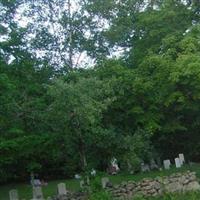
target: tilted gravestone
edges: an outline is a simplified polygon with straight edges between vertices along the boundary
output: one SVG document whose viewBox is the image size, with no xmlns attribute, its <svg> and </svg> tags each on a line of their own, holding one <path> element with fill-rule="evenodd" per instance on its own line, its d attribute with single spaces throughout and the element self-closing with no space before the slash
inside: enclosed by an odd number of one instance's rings
<svg viewBox="0 0 200 200">
<path fill-rule="evenodd" d="M 175 162 L 176 168 L 180 168 L 181 166 L 181 162 L 179 158 L 175 158 Z"/>
<path fill-rule="evenodd" d="M 80 187 L 81 189 L 84 188 L 84 181 L 82 179 L 80 182 Z"/>
<path fill-rule="evenodd" d="M 101 180 L 103 190 L 104 189 L 105 189 L 109 183 L 110 182 L 108 177 L 103 177 Z"/>
<path fill-rule="evenodd" d="M 42 188 L 39 186 L 36 187 L 35 185 L 33 188 L 33 200 L 43 200 L 43 195 Z"/>
<path fill-rule="evenodd" d="M 169 161 L 171 160 L 164 160 L 163 163 L 164 165 L 164 169 L 170 169 L 171 162 Z"/>
<path fill-rule="evenodd" d="M 9 191 L 9 196 L 10 200 L 19 200 L 18 191 L 14 189 Z"/>
<path fill-rule="evenodd" d="M 67 195 L 67 192 L 65 183 L 59 183 L 58 186 L 58 195 Z"/>
</svg>

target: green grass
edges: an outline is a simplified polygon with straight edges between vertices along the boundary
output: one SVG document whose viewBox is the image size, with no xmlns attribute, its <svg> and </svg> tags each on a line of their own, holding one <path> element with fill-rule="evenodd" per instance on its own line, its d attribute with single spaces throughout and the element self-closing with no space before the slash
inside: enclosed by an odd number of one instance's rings
<svg viewBox="0 0 200 200">
<path fill-rule="evenodd" d="M 191 167 L 189 166 L 182 167 L 181 169 L 177 169 L 173 168 L 169 170 L 157 171 L 155 171 L 147 173 L 142 173 L 134 175 L 127 174 L 125 173 L 121 173 L 117 175 L 113 176 L 109 176 L 110 179 L 113 184 L 118 184 L 122 182 L 122 181 L 126 181 L 131 180 L 138 181 L 144 178 L 153 178 L 159 176 L 166 176 L 176 172 L 183 172 L 188 170 L 195 171 L 197 174 L 198 178 L 200 178 L 200 165 L 195 165 Z M 8 197 L 9 190 L 13 189 L 17 189 L 19 193 L 20 198 L 31 199 L 32 197 L 32 189 L 30 185 L 25 183 L 21 184 L 9 184 L 4 186 L 0 186 L 0 200 L 9 200 L 9 195 Z M 80 190 L 79 183 L 79 182 L 80 181 L 72 179 L 74 180 L 58 180 L 49 182 L 48 185 L 43 187 L 43 192 L 45 197 L 54 195 L 56 194 L 57 184 L 62 182 L 66 183 L 66 185 L 69 190 L 76 191 Z M 169 197 L 171 196 L 165 198 L 163 197 L 160 199 L 155 199 L 158 200 L 185 200 L 185 197 L 181 197 L 181 195 L 180 194 L 180 198 L 176 197 Z M 188 196 L 188 200 L 196 200 L 196 195 L 193 199 L 193 197 L 189 198 Z M 200 200 L 200 193 L 199 195 L 198 193 L 199 197 L 198 199 Z M 191 194 L 187 194 L 190 195 L 191 197 Z"/>
<path fill-rule="evenodd" d="M 32 198 L 32 186 L 31 188 L 30 184 L 22 183 L 24 184 L 9 184 L 4 186 L 0 186 L 0 200 L 9 200 L 9 190 L 13 189 L 17 189 L 19 194 L 20 199 L 24 199 L 22 198 L 28 199 L 28 200 Z M 75 191 L 79 189 L 79 181 L 75 180 L 55 180 L 57 181 L 52 181 L 48 183 L 48 186 L 44 186 L 42 189 L 43 191 L 44 197 L 52 196 L 56 194 L 57 188 L 57 184 L 62 182 L 66 183 L 67 188 L 72 191 Z"/>
<path fill-rule="evenodd" d="M 173 173 L 179 172 L 183 172 L 188 170 L 197 172 L 196 173 L 198 178 L 200 178 L 200 165 L 196 164 L 191 167 L 187 165 L 179 169 L 178 169 L 174 167 L 169 170 L 155 171 L 153 171 L 145 173 L 140 173 L 135 175 L 125 174 L 126 173 L 119 174 L 116 176 L 111 176 L 109 177 L 112 183 L 117 184 L 121 183 L 123 181 L 127 181 L 131 180 L 138 181 L 142 180 L 144 178 L 154 178 L 158 176 L 167 176 Z"/>
</svg>

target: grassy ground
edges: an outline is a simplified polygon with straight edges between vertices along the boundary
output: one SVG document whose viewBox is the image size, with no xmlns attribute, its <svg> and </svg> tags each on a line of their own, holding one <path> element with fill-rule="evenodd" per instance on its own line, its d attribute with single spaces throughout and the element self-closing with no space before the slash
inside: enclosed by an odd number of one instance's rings
<svg viewBox="0 0 200 200">
<path fill-rule="evenodd" d="M 197 174 L 198 178 L 200 178 L 200 165 L 195 165 L 191 167 L 189 166 L 182 167 L 181 169 L 177 169 L 173 168 L 169 170 L 158 171 L 146 173 L 142 173 L 134 175 L 131 175 L 123 173 L 113 176 L 109 176 L 110 179 L 113 184 L 117 184 L 123 182 L 121 181 L 126 181 L 131 180 L 138 181 L 144 178 L 150 177 L 153 178 L 157 176 L 166 176 L 176 172 L 183 172 L 188 170 L 195 171 Z M 20 199 L 24 198 L 28 200 L 32 198 L 32 189 L 30 185 L 26 183 L 22 183 L 24 184 L 11 184 L 3 186 L 0 186 L 0 200 L 9 200 L 9 195 L 8 197 L 9 190 L 13 189 L 17 189 L 19 193 Z M 69 190 L 76 191 L 80 189 L 79 185 L 79 181 L 75 180 L 55 180 L 57 181 L 52 181 L 48 183 L 48 186 L 44 186 L 43 188 L 43 192 L 45 197 L 50 196 L 56 194 L 57 184 L 61 182 L 64 182 Z M 155 199 L 158 200 L 187 200 L 185 199 L 190 200 L 188 199 L 195 200 L 200 200 L 200 194 L 187 194 L 191 197 L 185 198 L 188 196 L 187 195 L 176 197 L 167 196 L 160 199 Z"/>
</svg>

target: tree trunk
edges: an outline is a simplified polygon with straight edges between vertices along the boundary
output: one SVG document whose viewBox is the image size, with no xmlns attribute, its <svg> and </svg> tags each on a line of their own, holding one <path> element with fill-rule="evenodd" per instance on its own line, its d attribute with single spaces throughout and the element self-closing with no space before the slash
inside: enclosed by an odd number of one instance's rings
<svg viewBox="0 0 200 200">
<path fill-rule="evenodd" d="M 73 32 L 72 27 L 72 23 L 71 8 L 71 2 L 72 1 L 68 0 L 68 13 L 69 29 L 69 69 L 72 69 L 73 67 L 73 52 L 72 41 L 73 43 L 72 38 L 72 30 Z"/>
</svg>

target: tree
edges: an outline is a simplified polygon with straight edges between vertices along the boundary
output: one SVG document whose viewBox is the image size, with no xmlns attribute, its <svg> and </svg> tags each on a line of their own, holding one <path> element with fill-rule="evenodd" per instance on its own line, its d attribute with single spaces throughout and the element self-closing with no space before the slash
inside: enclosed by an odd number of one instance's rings
<svg viewBox="0 0 200 200">
<path fill-rule="evenodd" d="M 101 127 L 102 114 L 113 101 L 112 95 L 112 88 L 111 86 L 112 80 L 106 83 L 94 77 L 87 78 L 83 77 L 77 73 L 75 80 L 69 81 L 60 80 L 56 80 L 54 84 L 49 87 L 49 94 L 52 99 L 52 103 L 50 106 L 49 115 L 51 120 L 55 123 L 51 125 L 51 129 L 60 128 L 56 131 L 65 134 L 69 141 L 79 154 L 82 166 L 82 170 L 86 168 L 88 164 L 87 159 L 88 147 L 98 138 L 97 134 L 101 135 L 102 133 L 97 131 L 98 129 L 102 130 Z"/>
</svg>

